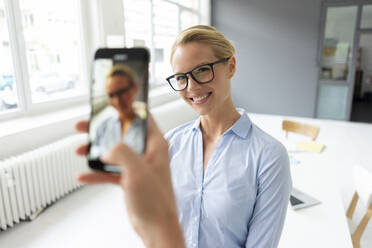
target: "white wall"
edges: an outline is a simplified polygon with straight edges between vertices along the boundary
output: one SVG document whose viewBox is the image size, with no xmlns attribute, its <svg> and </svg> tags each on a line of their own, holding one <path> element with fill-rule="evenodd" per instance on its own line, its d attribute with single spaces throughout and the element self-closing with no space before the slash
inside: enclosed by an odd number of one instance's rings
<svg viewBox="0 0 372 248">
<path fill-rule="evenodd" d="M 321 0 L 302 1 L 292 0 L 273 1 L 269 0 L 214 0 L 212 4 L 212 24 L 235 43 L 237 52 L 237 72 L 232 84 L 233 97 L 237 106 L 241 106 L 252 112 L 313 117 L 315 112 L 317 88 L 318 70 L 316 61 L 321 7 Z"/>
<path fill-rule="evenodd" d="M 0 160 L 32 150 L 44 145 L 55 142 L 55 141 L 75 133 L 77 133 L 74 127 L 77 122 L 84 119 L 87 120 L 89 117 L 89 105 L 83 106 L 75 106 L 50 113 L 46 113 L 35 116 L 26 115 L 6 122 L 0 122 L 0 128 L 2 129 L 0 133 Z"/>
</svg>

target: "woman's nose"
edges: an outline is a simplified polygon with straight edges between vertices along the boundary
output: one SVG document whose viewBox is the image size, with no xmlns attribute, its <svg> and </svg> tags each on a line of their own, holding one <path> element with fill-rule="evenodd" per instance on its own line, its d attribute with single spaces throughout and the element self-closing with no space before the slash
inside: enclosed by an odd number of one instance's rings
<svg viewBox="0 0 372 248">
<path fill-rule="evenodd" d="M 188 90 L 192 91 L 197 89 L 201 87 L 201 85 L 194 80 L 191 75 L 188 75 L 188 82 L 189 80 L 187 90 Z"/>
</svg>

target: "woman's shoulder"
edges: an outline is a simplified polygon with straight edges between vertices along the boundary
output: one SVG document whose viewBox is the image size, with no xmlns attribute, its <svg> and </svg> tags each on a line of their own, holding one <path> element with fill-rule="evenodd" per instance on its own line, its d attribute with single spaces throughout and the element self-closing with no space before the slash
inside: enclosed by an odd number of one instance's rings
<svg viewBox="0 0 372 248">
<path fill-rule="evenodd" d="M 255 147 L 261 150 L 262 153 L 266 153 L 266 156 L 271 156 L 275 157 L 280 156 L 287 155 L 287 153 L 286 149 L 282 143 L 278 140 L 254 124 L 253 123 L 251 142 L 255 143 Z"/>
<path fill-rule="evenodd" d="M 106 130 L 106 129 L 111 127 L 116 124 L 117 120 L 117 117 L 111 116 L 109 116 L 100 123 L 97 129 L 97 131 L 101 131 Z"/>
</svg>

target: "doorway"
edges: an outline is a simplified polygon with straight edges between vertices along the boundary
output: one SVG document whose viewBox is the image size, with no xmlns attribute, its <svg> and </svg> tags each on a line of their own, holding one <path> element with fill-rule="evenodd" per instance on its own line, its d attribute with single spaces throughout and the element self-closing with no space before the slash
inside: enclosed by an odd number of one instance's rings
<svg viewBox="0 0 372 248">
<path fill-rule="evenodd" d="M 332 2 L 326 1 L 323 5 L 322 12 L 322 27 L 319 54 L 318 53 L 320 68 L 318 86 L 318 93 L 317 106 L 315 116 L 319 118 L 341 120 L 347 120 L 367 122 L 372 122 L 372 104 L 370 98 L 372 90 L 372 57 L 372 1 Z"/>
<path fill-rule="evenodd" d="M 352 106 L 351 115 L 351 121 L 360 122 L 365 122 L 372 123 L 372 33 L 360 33 L 358 57 L 356 68 L 355 82 L 354 89 Z"/>
</svg>

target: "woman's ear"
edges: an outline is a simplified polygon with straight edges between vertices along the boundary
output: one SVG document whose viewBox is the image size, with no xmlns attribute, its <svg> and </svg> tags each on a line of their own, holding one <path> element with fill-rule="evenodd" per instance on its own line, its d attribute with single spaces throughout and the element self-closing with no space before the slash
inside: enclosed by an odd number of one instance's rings
<svg viewBox="0 0 372 248">
<path fill-rule="evenodd" d="M 228 78 L 231 79 L 234 75 L 236 71 L 236 61 L 235 56 L 231 56 L 229 60 L 228 61 Z"/>
</svg>

